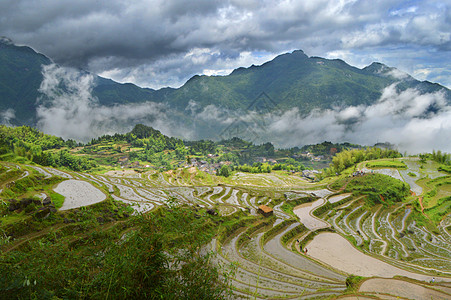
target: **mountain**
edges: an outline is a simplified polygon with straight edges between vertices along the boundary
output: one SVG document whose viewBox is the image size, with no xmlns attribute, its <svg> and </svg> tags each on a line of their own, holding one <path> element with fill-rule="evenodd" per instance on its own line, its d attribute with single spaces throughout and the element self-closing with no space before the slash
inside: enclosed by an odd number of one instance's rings
<svg viewBox="0 0 451 300">
<path fill-rule="evenodd" d="M 42 66 L 52 64 L 51 59 L 42 54 L 35 52 L 31 47 L 14 45 L 11 40 L 4 38 L 0 38 L 0 112 L 10 108 L 14 109 L 15 115 L 14 125 L 34 125 L 36 121 L 36 100 L 43 95 L 38 91 L 43 79 Z M 152 89 L 141 88 L 133 84 L 128 83 L 124 84 L 117 83 L 112 80 L 103 78 L 99 76 L 95 76 L 95 80 L 96 84 L 93 90 L 93 96 L 97 97 L 101 105 L 109 105 L 139 102 L 144 102 L 151 99 Z"/>
<path fill-rule="evenodd" d="M 419 88 L 423 93 L 441 90 L 447 91 L 447 100 L 451 101 L 451 92 L 442 86 L 425 81 L 421 83 L 408 75 L 379 63 L 374 63 L 362 69 L 351 66 L 339 59 L 332 60 L 316 57 L 309 57 L 300 50 L 280 55 L 274 59 L 260 66 L 252 66 L 248 68 L 239 68 L 235 70 L 228 76 L 194 76 L 180 88 L 172 91 L 169 98 L 169 104 L 177 108 L 185 108 L 191 99 L 202 107 L 211 104 L 232 109 L 247 109 L 256 98 L 263 92 L 276 104 L 279 109 L 288 109 L 296 107 L 303 113 L 307 113 L 316 108 L 324 109 L 338 106 L 367 105 L 374 103 L 381 95 L 382 89 L 400 80 L 398 75 L 402 73 L 401 83 L 397 86 L 401 90 L 408 88 Z"/>
<path fill-rule="evenodd" d="M 211 131 L 222 131 L 224 127 L 217 127 L 206 121 L 195 119 L 195 115 L 211 105 L 224 111 L 242 115 L 252 111 L 263 114 L 276 110 L 283 111 L 295 108 L 304 116 L 315 109 L 345 108 L 351 106 L 368 106 L 373 104 L 381 97 L 383 89 L 395 83 L 399 92 L 413 87 L 423 93 L 442 91 L 448 105 L 451 104 L 451 91 L 441 85 L 425 81 L 419 81 L 400 71 L 380 63 L 374 63 L 361 69 L 349 65 L 341 60 L 307 56 L 302 50 L 280 55 L 272 60 L 261 65 L 235 69 L 232 73 L 226 76 L 194 76 L 179 88 L 166 88 L 158 90 L 142 88 L 130 83 L 122 84 L 94 75 L 94 85 L 92 94 L 101 106 L 151 102 L 164 104 L 180 125 L 194 127 L 198 132 L 198 138 L 209 137 Z M 28 47 L 15 45 L 8 39 L 0 38 L 0 113 L 10 108 L 15 110 L 15 118 L 10 122 L 14 125 L 36 125 L 37 119 L 36 115 L 37 99 L 45 98 L 38 90 L 43 79 L 42 66 L 52 64 L 50 59 Z M 241 120 L 229 126 L 248 128 L 247 120 Z"/>
</svg>

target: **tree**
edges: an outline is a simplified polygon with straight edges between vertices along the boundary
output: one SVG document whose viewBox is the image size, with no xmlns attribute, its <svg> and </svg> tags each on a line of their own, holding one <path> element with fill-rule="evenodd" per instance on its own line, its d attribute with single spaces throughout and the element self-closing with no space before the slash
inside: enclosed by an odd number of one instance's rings
<svg viewBox="0 0 451 300">
<path fill-rule="evenodd" d="M 230 175 L 230 171 L 228 166 L 227 165 L 223 165 L 220 170 L 219 173 L 220 176 L 229 177 Z"/>
</svg>

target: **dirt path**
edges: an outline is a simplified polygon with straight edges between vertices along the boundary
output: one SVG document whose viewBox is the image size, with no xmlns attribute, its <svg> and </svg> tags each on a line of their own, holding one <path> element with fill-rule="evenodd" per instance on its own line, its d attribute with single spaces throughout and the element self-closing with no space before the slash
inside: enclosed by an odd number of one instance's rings
<svg viewBox="0 0 451 300">
<path fill-rule="evenodd" d="M 421 196 L 418 198 L 421 209 L 421 211 L 424 215 L 424 210 L 423 201 L 422 203 L 423 197 Z"/>
</svg>

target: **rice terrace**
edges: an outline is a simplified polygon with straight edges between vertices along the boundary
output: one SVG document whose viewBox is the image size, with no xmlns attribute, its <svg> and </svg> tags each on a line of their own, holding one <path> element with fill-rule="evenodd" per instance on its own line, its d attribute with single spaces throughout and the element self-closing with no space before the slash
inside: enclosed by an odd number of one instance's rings
<svg viewBox="0 0 451 300">
<path fill-rule="evenodd" d="M 217 298 L 266 299 L 451 299 L 451 181 L 449 173 L 449 155 L 440 152 L 403 158 L 397 151 L 366 148 L 344 150 L 334 155 L 329 165 L 315 180 L 299 171 L 290 171 L 286 164 L 267 170 L 265 164 L 259 166 L 264 172 L 252 172 L 244 167 L 223 167 L 214 176 L 192 161 L 200 161 L 207 152 L 193 150 L 186 161 L 182 159 L 180 167 L 154 168 L 133 163 L 125 167 L 102 164 L 124 154 L 126 147 L 139 154 L 145 147 L 126 142 L 127 136 L 105 137 L 86 145 L 62 145 L 64 150 L 49 150 L 31 156 L 31 141 L 38 132 L 24 127 L 7 130 L 4 126 L 3 137 L 20 132 L 28 137 L 29 145 L 16 145 L 15 152 L 10 152 L 6 144 L 2 149 L 0 196 L 2 200 L 1 243 L 2 295 L 23 298 L 104 298 L 165 297 L 176 291 L 177 297 L 190 298 L 196 295 L 213 295 Z M 42 163 L 44 156 L 55 158 L 54 164 L 60 163 L 62 167 L 55 168 Z M 78 160 L 79 166 L 86 164 L 87 171 L 77 170 L 68 162 Z M 216 153 L 231 156 L 230 152 L 218 144 Z M 53 137 L 41 135 L 40 140 L 61 141 Z M 175 155 L 176 150 L 166 150 L 158 155 Z M 66 162 L 56 158 L 65 155 Z"/>
</svg>

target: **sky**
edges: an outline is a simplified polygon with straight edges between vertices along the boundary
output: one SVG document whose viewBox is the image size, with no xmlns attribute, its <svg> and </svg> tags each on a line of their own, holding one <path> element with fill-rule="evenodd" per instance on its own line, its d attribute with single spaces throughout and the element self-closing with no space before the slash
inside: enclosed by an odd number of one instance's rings
<svg viewBox="0 0 451 300">
<path fill-rule="evenodd" d="M 429 0 L 425 1 L 389 0 L 311 0 L 307 1 L 201 0 L 196 1 L 174 0 L 111 0 L 107 1 L 91 0 L 1 0 L 0 5 L 0 35 L 12 39 L 14 43 L 29 46 L 51 58 L 56 64 L 83 69 L 120 82 L 132 82 L 142 87 L 159 88 L 168 86 L 179 87 L 195 74 L 216 75 L 226 75 L 236 68 L 262 64 L 280 54 L 301 48 L 307 55 L 329 58 L 339 58 L 354 66 L 363 67 L 377 61 L 404 71 L 418 79 L 437 82 L 451 89 L 451 0 Z"/>
</svg>

